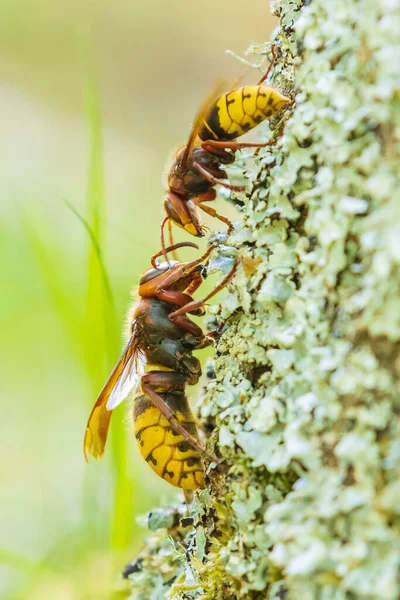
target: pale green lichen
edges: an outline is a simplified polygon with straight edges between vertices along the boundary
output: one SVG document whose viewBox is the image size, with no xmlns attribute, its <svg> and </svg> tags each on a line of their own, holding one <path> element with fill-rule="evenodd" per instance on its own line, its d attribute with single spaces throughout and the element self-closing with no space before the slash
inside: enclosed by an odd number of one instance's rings
<svg viewBox="0 0 400 600">
<path fill-rule="evenodd" d="M 210 472 L 210 490 L 200 493 L 192 507 L 196 531 L 185 535 L 185 544 L 166 550 L 165 534 L 158 553 L 150 549 L 142 573 L 132 575 L 132 598 L 212 599 L 397 600 L 400 596 L 400 455 L 399 386 L 400 364 L 400 206 L 399 164 L 400 86 L 400 2 L 396 0 L 345 0 L 327 1 L 273 0 L 271 6 L 282 22 L 276 33 L 278 60 L 273 82 L 297 101 L 285 114 L 284 134 L 271 149 L 259 154 L 257 174 L 251 176 L 251 193 L 244 202 L 243 217 L 226 244 L 237 250 L 242 265 L 224 304 L 213 312 L 231 325 L 219 343 L 215 362 L 216 380 L 210 383 L 201 411 L 203 419 L 216 426 L 211 438 L 231 469 L 224 476 Z M 179 554 L 173 582 L 163 572 Z M 162 577 L 164 595 L 158 596 Z"/>
</svg>

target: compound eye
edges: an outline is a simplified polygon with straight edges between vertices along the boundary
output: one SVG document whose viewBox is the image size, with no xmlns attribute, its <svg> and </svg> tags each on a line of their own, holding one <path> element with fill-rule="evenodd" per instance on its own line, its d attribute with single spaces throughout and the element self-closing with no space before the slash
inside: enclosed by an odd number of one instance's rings
<svg viewBox="0 0 400 600">
<path fill-rule="evenodd" d="M 209 276 L 208 275 L 207 267 L 203 266 L 201 266 L 201 275 L 203 279 L 205 279 Z"/>
<path fill-rule="evenodd" d="M 164 205 L 165 211 L 172 221 L 179 226 L 183 227 L 183 224 L 181 219 L 171 202 L 167 200 L 165 200 Z"/>
</svg>

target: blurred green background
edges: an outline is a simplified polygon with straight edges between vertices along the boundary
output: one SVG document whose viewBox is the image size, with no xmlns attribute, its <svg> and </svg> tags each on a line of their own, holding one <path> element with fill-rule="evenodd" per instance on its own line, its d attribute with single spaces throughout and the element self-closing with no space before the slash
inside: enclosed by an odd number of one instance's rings
<svg viewBox="0 0 400 600">
<path fill-rule="evenodd" d="M 243 67 L 224 51 L 228 48 L 241 55 L 251 41 L 265 41 L 274 24 L 265 0 L 256 0 L 250 5 L 240 0 L 191 2 L 153 0 L 149 2 L 60 0 L 3 0 L 0 15 L 0 97 L 1 111 L 0 164 L 1 358 L 1 459 L 0 596 L 5 599 L 66 600 L 119 597 L 118 572 L 139 549 L 144 533 L 135 522 L 136 516 L 156 505 L 180 498 L 180 494 L 157 477 L 140 458 L 126 418 L 126 406 L 115 411 L 106 455 L 102 462 L 83 463 L 82 439 L 89 412 L 121 349 L 121 334 L 131 289 L 158 247 L 163 194 L 161 177 L 168 154 L 185 139 L 197 107 L 217 78 L 236 79 Z M 101 256 L 81 221 L 65 203 L 69 202 L 89 223 L 92 235 L 99 241 Z M 191 398 L 197 391 L 189 388 Z"/>
</svg>

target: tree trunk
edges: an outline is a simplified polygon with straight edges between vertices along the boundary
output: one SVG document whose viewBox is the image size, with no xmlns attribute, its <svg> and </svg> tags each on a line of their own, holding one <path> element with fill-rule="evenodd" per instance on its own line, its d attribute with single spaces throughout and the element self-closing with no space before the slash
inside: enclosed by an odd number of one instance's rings
<svg viewBox="0 0 400 600">
<path fill-rule="evenodd" d="M 400 0 L 272 0 L 271 4 L 281 23 L 276 35 L 277 57 L 272 83 L 296 101 L 285 113 L 283 133 L 276 145 L 258 154 L 258 170 L 243 208 L 243 219 L 227 243 L 237 250 L 242 265 L 218 314 L 230 326 L 218 345 L 215 363 L 216 379 L 210 383 L 202 409 L 202 421 L 216 425 L 211 438 L 230 468 L 224 476 L 210 472 L 210 485 L 197 496 L 192 506 L 195 529 L 186 521 L 175 529 L 171 523 L 177 516 L 161 508 L 148 519 L 152 533 L 140 558 L 131 566 L 132 599 L 201 599 L 205 600 L 264 599 L 322 600 L 367 599 L 395 600 L 399 599 L 400 525 L 399 345 L 400 335 L 400 187 L 399 183 L 400 69 Z"/>
</svg>

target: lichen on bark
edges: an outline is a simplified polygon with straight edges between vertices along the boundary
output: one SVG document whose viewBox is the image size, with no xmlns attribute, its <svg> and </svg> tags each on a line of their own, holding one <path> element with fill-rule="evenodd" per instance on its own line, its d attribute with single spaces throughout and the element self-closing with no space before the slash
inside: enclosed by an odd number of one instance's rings
<svg viewBox="0 0 400 600">
<path fill-rule="evenodd" d="M 296 101 L 285 116 L 284 132 L 275 145 L 258 154 L 258 165 L 236 229 L 226 243 L 239 255 L 241 267 L 223 304 L 213 311 L 230 325 L 218 345 L 215 361 L 216 379 L 209 384 L 200 418 L 216 426 L 210 439 L 230 467 L 225 476 L 210 472 L 210 486 L 196 497 L 192 507 L 194 527 L 155 527 L 136 573 L 131 574 L 132 598 L 143 600 L 160 598 L 217 600 L 252 599 L 395 600 L 399 598 L 400 534 L 400 403 L 399 399 L 400 283 L 400 196 L 399 173 L 400 81 L 400 2 L 396 0 L 339 0 L 331 1 L 272 0 L 271 7 L 281 20 L 275 36 L 278 58 L 273 82 Z"/>
</svg>

